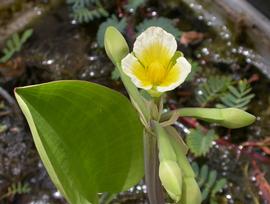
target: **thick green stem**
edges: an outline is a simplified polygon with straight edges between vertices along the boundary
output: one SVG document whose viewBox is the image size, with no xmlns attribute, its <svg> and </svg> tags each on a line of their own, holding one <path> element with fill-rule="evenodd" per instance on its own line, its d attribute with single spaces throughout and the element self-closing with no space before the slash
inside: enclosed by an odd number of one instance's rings
<svg viewBox="0 0 270 204">
<path fill-rule="evenodd" d="M 175 109 L 177 110 L 167 112 L 162 115 L 162 120 L 166 120 L 170 118 L 173 114 L 175 112 L 176 112 L 182 117 L 193 117 L 201 119 L 210 119 L 215 121 L 219 121 L 223 119 L 221 113 L 220 115 L 220 110 L 222 109 L 210 108 L 181 108 L 179 109 Z"/>
<path fill-rule="evenodd" d="M 158 171 L 159 165 L 158 156 L 157 141 L 156 137 L 155 137 L 149 133 L 145 130 L 144 133 L 144 142 L 145 172 L 145 180 L 147 188 L 148 194 L 148 196 L 150 204 L 164 204 L 164 198 L 161 184 Z"/>
</svg>

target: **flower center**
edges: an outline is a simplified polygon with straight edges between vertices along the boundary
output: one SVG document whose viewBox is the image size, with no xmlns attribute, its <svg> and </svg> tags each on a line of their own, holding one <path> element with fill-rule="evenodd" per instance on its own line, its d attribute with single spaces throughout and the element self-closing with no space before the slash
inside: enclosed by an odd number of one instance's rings
<svg viewBox="0 0 270 204">
<path fill-rule="evenodd" d="M 158 85 L 163 81 L 166 76 L 166 70 L 165 68 L 160 62 L 156 61 L 154 62 L 152 62 L 148 67 L 147 71 L 147 75 L 149 79 L 152 83 L 154 85 Z"/>
</svg>

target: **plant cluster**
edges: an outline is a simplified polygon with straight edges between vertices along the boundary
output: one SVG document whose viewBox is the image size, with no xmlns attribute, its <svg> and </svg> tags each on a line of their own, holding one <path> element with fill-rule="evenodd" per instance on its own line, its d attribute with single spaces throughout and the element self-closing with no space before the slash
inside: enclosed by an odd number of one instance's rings
<svg viewBox="0 0 270 204">
<path fill-rule="evenodd" d="M 123 35 L 113 26 L 106 29 L 104 37 L 104 44 L 106 52 L 118 71 L 121 79 L 129 95 L 130 101 L 123 95 L 103 86 L 88 82 L 73 80 L 65 80 L 19 88 L 15 89 L 15 96 L 28 122 L 37 148 L 41 158 L 51 178 L 64 197 L 72 204 L 93 204 L 101 202 L 98 193 L 105 192 L 112 194 L 126 190 L 138 183 L 144 176 L 147 187 L 148 197 L 151 204 L 161 204 L 165 203 L 162 192 L 162 187 L 175 203 L 188 204 L 198 204 L 209 195 L 212 200 L 217 191 L 224 186 L 224 181 L 216 182 L 217 175 L 215 171 L 207 172 L 203 166 L 200 174 L 194 171 L 187 157 L 188 148 L 179 133 L 173 126 L 179 116 L 196 118 L 208 122 L 214 123 L 229 128 L 238 128 L 246 126 L 254 122 L 254 116 L 238 108 L 182 108 L 167 112 L 163 109 L 165 93 L 174 89 L 184 82 L 191 71 L 191 65 L 177 48 L 175 37 L 160 27 L 149 27 L 137 37 L 131 53 Z M 204 133 L 198 130 L 192 130 L 187 142 L 195 155 L 204 155 L 210 147 L 210 142 L 216 137 L 213 131 Z"/>
</svg>

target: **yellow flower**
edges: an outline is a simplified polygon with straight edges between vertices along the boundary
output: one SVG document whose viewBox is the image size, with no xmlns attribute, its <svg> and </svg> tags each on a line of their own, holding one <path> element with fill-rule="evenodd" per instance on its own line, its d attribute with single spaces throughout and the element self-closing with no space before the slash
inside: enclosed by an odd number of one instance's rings
<svg viewBox="0 0 270 204">
<path fill-rule="evenodd" d="M 174 89 L 184 82 L 185 78 L 187 77 L 191 70 L 191 65 L 183 56 L 176 53 L 177 45 L 174 36 L 159 27 L 150 27 L 142 33 L 135 41 L 133 49 L 133 53 L 129 53 L 126 57 L 122 59 L 121 63 L 124 73 L 129 76 L 134 84 L 138 87 L 149 91 L 152 95 L 157 96 L 164 92 Z"/>
</svg>

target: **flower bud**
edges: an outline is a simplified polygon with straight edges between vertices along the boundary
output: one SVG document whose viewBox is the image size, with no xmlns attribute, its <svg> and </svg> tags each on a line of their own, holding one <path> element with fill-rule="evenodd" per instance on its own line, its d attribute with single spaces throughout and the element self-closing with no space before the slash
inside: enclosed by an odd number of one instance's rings
<svg viewBox="0 0 270 204">
<path fill-rule="evenodd" d="M 129 53 L 129 48 L 126 41 L 122 35 L 115 27 L 111 26 L 110 26 L 106 29 L 105 33 L 104 42 L 105 49 L 107 54 L 110 59 L 115 65 L 119 63 L 120 64 L 122 59 Z"/>
<path fill-rule="evenodd" d="M 177 202 L 181 199 L 182 189 L 182 175 L 181 170 L 176 161 L 166 160 L 160 163 L 159 170 L 159 176 L 162 184 L 169 195 L 175 202 Z"/>
<path fill-rule="evenodd" d="M 256 121 L 256 117 L 249 113 L 243 110 L 236 108 L 224 108 L 222 109 L 218 108 L 182 108 L 177 110 L 180 116 L 185 117 L 194 117 L 204 121 L 216 123 L 225 127 L 233 129 L 235 128 L 239 128 L 250 125 L 251 124 Z M 172 114 L 172 112 L 167 113 L 163 114 L 163 120 L 169 118 Z"/>
<path fill-rule="evenodd" d="M 158 141 L 159 159 L 160 162 L 168 160 L 177 162 L 177 160 L 175 152 L 169 138 L 170 137 L 172 136 L 168 135 L 166 131 L 159 125 L 161 124 L 155 123 L 154 128 L 155 126 L 155 130 L 157 137 Z"/>
<path fill-rule="evenodd" d="M 197 183 L 193 177 L 184 177 L 183 180 L 183 190 L 182 195 L 181 204 L 201 204 L 202 200 L 201 192 L 199 187 Z"/>
<path fill-rule="evenodd" d="M 222 123 L 219 123 L 225 127 L 230 128 L 239 128 L 250 125 L 251 124 L 256 120 L 256 117 L 249 113 L 237 108 L 228 108 L 224 109 L 221 109 L 221 114 L 222 112 L 223 119 Z"/>
</svg>

